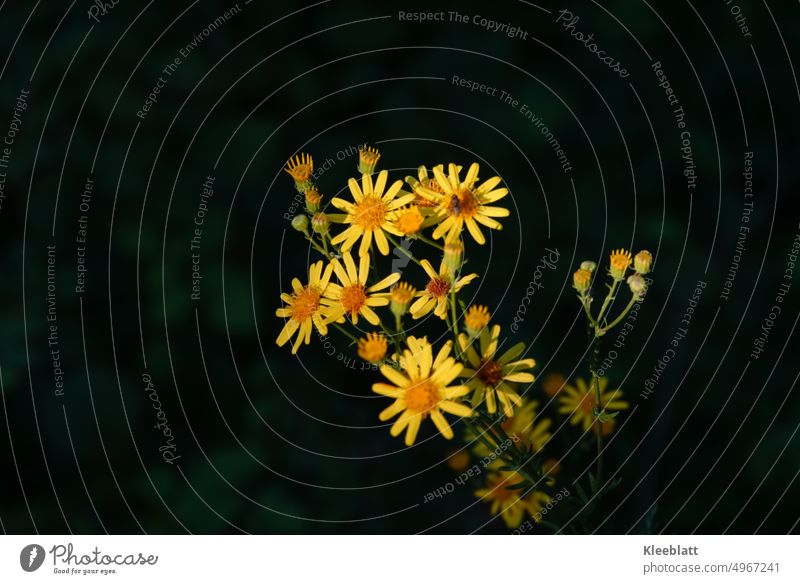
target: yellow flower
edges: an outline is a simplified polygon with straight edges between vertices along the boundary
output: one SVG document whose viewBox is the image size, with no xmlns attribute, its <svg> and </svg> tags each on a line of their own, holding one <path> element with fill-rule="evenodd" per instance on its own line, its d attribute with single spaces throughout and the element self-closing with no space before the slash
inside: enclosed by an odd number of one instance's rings
<svg viewBox="0 0 800 584">
<path fill-rule="evenodd" d="M 418 168 L 418 179 L 408 175 L 405 180 L 416 196 L 413 202 L 416 206 L 427 208 L 433 208 L 437 206 L 437 203 L 427 198 L 421 194 L 421 189 L 425 188 L 443 195 L 443 193 L 434 177 L 429 177 L 426 167 L 423 165 Z M 440 164 L 439 169 L 444 168 Z"/>
<path fill-rule="evenodd" d="M 479 276 L 474 273 L 454 280 L 445 262 L 441 262 L 438 274 L 427 259 L 423 259 L 420 263 L 430 279 L 424 290 L 420 292 L 420 297 L 410 306 L 410 311 L 414 319 L 418 319 L 432 311 L 441 319 L 445 319 L 449 304 L 449 294 L 452 289 L 455 293 Z"/>
<path fill-rule="evenodd" d="M 310 213 L 314 213 L 318 210 L 322 200 L 323 196 L 315 186 L 311 186 L 305 191 L 304 195 L 307 209 Z"/>
<path fill-rule="evenodd" d="M 525 350 L 525 344 L 521 342 L 513 346 L 500 357 L 496 357 L 500 331 L 500 325 L 495 325 L 482 331 L 479 338 L 480 356 L 476 351 L 471 340 L 463 333 L 458 336 L 459 344 L 470 366 L 462 370 L 462 376 L 469 379 L 467 384 L 473 392 L 471 403 L 475 407 L 485 399 L 487 410 L 491 415 L 497 411 L 497 401 L 499 401 L 505 416 L 511 418 L 514 414 L 514 406 L 521 403 L 521 398 L 512 387 L 511 383 L 529 383 L 534 381 L 534 376 L 530 373 L 522 371 L 535 367 L 535 360 L 531 358 L 516 360 Z"/>
<path fill-rule="evenodd" d="M 365 360 L 375 364 L 380 363 L 384 358 L 386 354 L 388 345 L 386 337 L 383 334 L 371 332 L 364 338 L 359 339 L 358 344 L 358 356 Z"/>
<path fill-rule="evenodd" d="M 400 282 L 391 288 L 390 295 L 392 313 L 396 316 L 402 316 L 407 311 L 410 304 L 417 292 L 415 288 L 406 282 Z"/>
<path fill-rule="evenodd" d="M 448 413 L 458 416 L 472 416 L 472 411 L 469 407 L 454 400 L 468 394 L 469 388 L 463 385 L 449 386 L 451 382 L 457 378 L 463 366 L 450 356 L 452 342 L 448 341 L 433 359 L 432 347 L 426 339 L 409 336 L 407 340 L 408 347 L 399 359 L 403 372 L 396 370 L 392 365 L 382 365 L 380 371 L 393 385 L 382 383 L 373 384 L 373 392 L 395 399 L 394 403 L 380 413 L 379 420 L 384 421 L 400 414 L 390 429 L 391 436 L 397 436 L 406 429 L 405 443 L 408 447 L 414 443 L 422 420 L 429 416 L 441 434 L 447 439 L 453 438 L 453 431 L 442 412 Z"/>
<path fill-rule="evenodd" d="M 591 272 L 582 268 L 573 273 L 573 286 L 579 294 L 585 294 L 589 290 L 592 276 Z"/>
<path fill-rule="evenodd" d="M 542 380 L 542 389 L 544 393 L 551 397 L 555 397 L 562 389 L 566 383 L 566 379 L 561 373 L 550 373 Z"/>
<path fill-rule="evenodd" d="M 491 504 L 490 511 L 492 515 L 501 515 L 506 527 L 513 529 L 519 527 L 527 512 L 537 523 L 540 519 L 540 511 L 551 499 L 546 493 L 536 491 L 524 497 L 525 489 L 514 489 L 508 488 L 524 481 L 523 477 L 515 472 L 504 471 L 497 473 L 488 474 L 486 487 L 475 491 L 476 496 Z"/>
<path fill-rule="evenodd" d="M 276 310 L 276 316 L 283 318 L 288 318 L 276 341 L 278 346 L 283 346 L 297 331 L 297 337 L 292 348 L 292 354 L 296 353 L 301 343 L 309 344 L 313 325 L 323 335 L 327 334 L 327 325 L 330 321 L 327 307 L 321 303 L 322 296 L 326 293 L 333 267 L 329 265 L 323 270 L 323 261 L 318 261 L 309 267 L 309 283 L 305 287 L 296 277 L 292 281 L 293 294 L 282 293 L 281 298 L 286 306 Z"/>
<path fill-rule="evenodd" d="M 470 460 L 470 456 L 467 450 L 463 448 L 459 450 L 451 452 L 447 460 L 448 467 L 455 472 L 463 472 L 469 466 Z"/>
<path fill-rule="evenodd" d="M 348 315 L 354 324 L 357 324 L 359 315 L 363 316 L 367 321 L 374 325 L 380 325 L 380 319 L 372 307 L 387 306 L 389 302 L 388 294 L 379 292 L 389 287 L 400 279 L 400 273 L 393 273 L 372 286 L 366 286 L 369 273 L 370 255 L 361 255 L 358 270 L 350 253 L 345 251 L 342 255 L 344 268 L 337 258 L 332 261 L 333 270 L 341 284 L 331 283 L 320 302 L 327 306 L 331 321 L 342 321 L 344 315 Z"/>
<path fill-rule="evenodd" d="M 513 417 L 505 418 L 500 424 L 501 428 L 518 447 L 530 447 L 534 453 L 540 452 L 552 436 L 550 432 L 552 420 L 537 415 L 538 401 L 526 401 L 524 397 L 516 409 Z M 490 454 L 488 447 L 480 440 L 476 440 L 474 450 L 476 455 L 484 457 Z M 498 457 L 492 466 L 501 466 L 505 463 Z M 471 441 L 477 437 L 468 433 L 466 437 Z"/>
<path fill-rule="evenodd" d="M 285 171 L 292 176 L 297 186 L 298 190 L 304 191 L 310 186 L 309 181 L 313 172 L 313 158 L 308 154 L 302 153 L 288 160 Z"/>
<path fill-rule="evenodd" d="M 389 245 L 384 232 L 400 236 L 404 235 L 390 221 L 390 212 L 400 208 L 409 203 L 414 198 L 414 194 L 404 193 L 398 197 L 403 181 L 397 180 L 384 192 L 388 178 L 388 171 L 384 170 L 378 174 L 377 180 L 373 183 L 372 177 L 368 174 L 362 174 L 361 188 L 352 177 L 348 183 L 354 202 L 349 202 L 336 196 L 331 202 L 334 206 L 346 212 L 344 216 L 336 216 L 338 221 L 351 225 L 332 239 L 334 245 L 340 244 L 343 252 L 349 251 L 358 239 L 362 238 L 358 254 L 362 256 L 368 254 L 373 237 L 381 254 L 389 255 Z"/>
<path fill-rule="evenodd" d="M 449 166 L 449 176 L 445 175 L 442 166 L 433 168 L 435 178 L 441 192 L 425 187 L 418 187 L 420 195 L 437 204 L 436 215 L 441 222 L 433 232 L 433 238 L 438 239 L 446 235 L 446 241 L 459 237 L 465 225 L 477 244 L 485 244 L 485 238 L 478 224 L 481 224 L 491 229 L 501 229 L 502 225 L 493 218 L 507 217 L 511 213 L 504 207 L 488 206 L 508 195 L 508 189 L 504 188 L 495 189 L 502 179 L 496 176 L 489 179 L 476 188 L 475 184 L 478 179 L 479 164 L 472 163 L 463 182 L 459 177 L 460 169 L 452 162 Z"/>
<path fill-rule="evenodd" d="M 373 147 L 363 146 L 359 148 L 359 160 L 358 171 L 362 174 L 373 174 L 381 155 L 377 149 Z"/>
<path fill-rule="evenodd" d="M 467 310 L 464 317 L 464 323 L 468 333 L 472 336 L 476 335 L 490 323 L 490 314 L 488 308 L 484 305 L 472 305 Z"/>
<path fill-rule="evenodd" d="M 610 255 L 610 273 L 613 279 L 620 282 L 624 277 L 626 272 L 632 261 L 631 253 L 623 248 L 613 251 Z"/>
<path fill-rule="evenodd" d="M 419 232 L 425 222 L 425 218 L 420 211 L 416 204 L 393 211 L 390 215 L 390 220 L 399 232 L 406 236 L 413 235 Z"/>
<path fill-rule="evenodd" d="M 581 423 L 584 432 L 591 428 L 596 418 L 594 412 L 596 403 L 594 391 L 588 383 L 583 378 L 575 378 L 575 386 L 566 385 L 558 398 L 559 402 L 558 413 L 570 415 L 570 422 L 574 425 Z M 629 409 L 629 403 L 621 400 L 623 392 L 618 388 L 609 395 L 605 393 L 608 385 L 607 377 L 600 377 L 599 382 L 600 398 L 600 410 L 608 412 Z M 602 426 L 610 424 L 606 421 Z"/>
</svg>

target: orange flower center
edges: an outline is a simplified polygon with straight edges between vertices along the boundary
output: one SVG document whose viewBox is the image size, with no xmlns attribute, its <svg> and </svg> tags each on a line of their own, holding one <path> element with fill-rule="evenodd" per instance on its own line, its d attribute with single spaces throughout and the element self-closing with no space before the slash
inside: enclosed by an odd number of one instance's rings
<svg viewBox="0 0 800 584">
<path fill-rule="evenodd" d="M 580 403 L 580 409 L 584 414 L 589 415 L 594 415 L 594 408 L 596 403 L 594 394 L 590 392 L 591 393 L 587 393 Z"/>
<path fill-rule="evenodd" d="M 374 195 L 367 195 L 359 202 L 355 204 L 353 223 L 365 230 L 373 230 L 379 228 L 384 222 L 386 217 L 387 211 L 386 205 L 381 198 Z"/>
<path fill-rule="evenodd" d="M 342 305 L 346 312 L 352 315 L 358 313 L 363 306 L 365 305 L 367 298 L 364 286 L 360 284 L 354 284 L 349 286 L 343 287 L 340 298 Z"/>
<path fill-rule="evenodd" d="M 291 312 L 291 318 L 296 321 L 302 322 L 311 317 L 316 313 L 319 307 L 320 295 L 318 292 L 310 287 L 306 287 L 300 292 L 295 295 L 290 308 Z"/>
<path fill-rule="evenodd" d="M 478 378 L 487 385 L 496 386 L 503 378 L 502 367 L 496 361 L 490 360 L 484 360 L 481 364 L 477 372 Z"/>
<path fill-rule="evenodd" d="M 408 388 L 405 393 L 405 401 L 407 409 L 416 414 L 421 414 L 426 415 L 437 406 L 441 400 L 439 392 L 438 386 L 429 379 L 425 379 Z"/>
<path fill-rule="evenodd" d="M 402 213 L 398 218 L 396 224 L 398 229 L 405 234 L 412 234 L 417 232 L 420 228 L 424 220 L 421 214 L 417 208 L 412 207 Z"/>
<path fill-rule="evenodd" d="M 462 216 L 465 218 L 470 218 L 477 214 L 479 203 L 472 190 L 465 188 L 461 188 L 451 196 L 447 210 L 449 214 L 456 216 Z"/>
<path fill-rule="evenodd" d="M 439 298 L 445 296 L 449 292 L 450 288 L 450 284 L 446 281 L 440 278 L 436 278 L 429 281 L 426 287 L 426 291 L 434 298 Z"/>
</svg>

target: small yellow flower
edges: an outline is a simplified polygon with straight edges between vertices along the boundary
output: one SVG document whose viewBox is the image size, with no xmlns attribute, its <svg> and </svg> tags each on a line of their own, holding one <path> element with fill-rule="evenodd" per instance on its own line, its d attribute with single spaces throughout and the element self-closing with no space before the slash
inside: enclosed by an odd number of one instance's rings
<svg viewBox="0 0 800 584">
<path fill-rule="evenodd" d="M 555 397 L 563 388 L 566 382 L 566 378 L 560 373 L 550 373 L 542 380 L 542 388 L 545 394 L 551 397 Z"/>
<path fill-rule="evenodd" d="M 542 465 L 542 469 L 543 473 L 549 476 L 555 476 L 559 474 L 561 469 L 561 466 L 557 458 L 550 458 L 543 461 Z"/>
<path fill-rule="evenodd" d="M 644 275 L 650 272 L 651 267 L 653 258 L 651 253 L 647 250 L 643 250 L 638 252 L 634 258 L 634 268 L 637 273 Z"/>
<path fill-rule="evenodd" d="M 304 192 L 309 186 L 309 181 L 313 172 L 313 159 L 310 154 L 302 153 L 301 154 L 289 159 L 285 170 L 293 179 L 298 189 Z"/>
<path fill-rule="evenodd" d="M 388 294 L 379 292 L 389 287 L 400 278 L 400 273 L 393 273 L 377 283 L 371 286 L 366 285 L 369 273 L 370 259 L 368 255 L 361 256 L 358 270 L 351 254 L 346 252 L 342 254 L 344 266 L 336 258 L 332 262 L 332 266 L 340 284 L 331 283 L 321 301 L 328 309 L 331 321 L 343 321 L 345 315 L 349 316 L 353 324 L 357 324 L 359 315 L 363 316 L 367 321 L 376 326 L 380 324 L 380 319 L 373 309 L 374 307 L 385 306 L 389 304 Z"/>
<path fill-rule="evenodd" d="M 351 224 L 331 240 L 334 245 L 340 244 L 343 252 L 349 251 L 360 237 L 359 255 L 363 256 L 368 254 L 373 237 L 381 254 L 389 255 L 389 244 L 384 232 L 400 236 L 404 235 L 393 224 L 390 219 L 391 212 L 404 206 L 412 201 L 415 195 L 404 193 L 397 197 L 401 192 L 402 181 L 397 180 L 384 192 L 388 178 L 388 171 L 384 170 L 379 173 L 375 183 L 369 174 L 362 174 L 361 188 L 354 178 L 349 179 L 348 185 L 354 201 L 350 202 L 337 197 L 331 200 L 332 205 L 346 212 L 342 217 L 336 217 L 337 221 Z"/>
<path fill-rule="evenodd" d="M 390 290 L 391 312 L 397 316 L 401 316 L 406 313 L 411 302 L 416 295 L 417 291 L 413 286 L 405 282 L 399 282 L 394 286 Z"/>
<path fill-rule="evenodd" d="M 535 360 L 531 358 L 517 360 L 525 351 L 525 344 L 521 342 L 513 346 L 500 357 L 496 356 L 500 333 L 500 325 L 495 325 L 490 328 L 484 328 L 479 337 L 480 355 L 475 349 L 471 340 L 462 333 L 457 339 L 470 367 L 462 370 L 462 377 L 468 378 L 467 384 L 473 392 L 471 403 L 473 407 L 485 400 L 488 413 L 492 414 L 497 411 L 498 400 L 505 416 L 511 418 L 514 414 L 514 406 L 519 405 L 522 399 L 516 392 L 512 385 L 514 383 L 529 383 L 534 381 L 534 377 L 531 373 L 523 371 L 535 367 Z"/>
<path fill-rule="evenodd" d="M 422 421 L 429 416 L 441 434 L 447 439 L 453 439 L 453 431 L 442 412 L 464 417 L 472 416 L 472 411 L 469 407 L 454 400 L 462 397 L 469 392 L 469 388 L 463 385 L 449 386 L 459 375 L 463 366 L 450 356 L 452 342 L 448 341 L 433 359 L 432 345 L 424 337 L 419 339 L 410 335 L 407 340 L 408 347 L 399 359 L 403 372 L 397 370 L 391 365 L 382 365 L 380 371 L 393 385 L 382 383 L 373 384 L 373 392 L 395 399 L 394 403 L 380 413 L 379 420 L 384 421 L 400 414 L 390 429 L 391 436 L 397 436 L 405 430 L 405 445 L 410 446 L 414 443 Z"/>
<path fill-rule="evenodd" d="M 582 268 L 573 273 L 573 285 L 576 291 L 580 294 L 585 294 L 589 290 L 591 282 L 592 272 Z"/>
<path fill-rule="evenodd" d="M 390 219 L 399 232 L 406 236 L 413 235 L 419 232 L 426 220 L 416 205 L 412 205 L 396 210 L 391 213 Z"/>
<path fill-rule="evenodd" d="M 462 449 L 451 452 L 447 460 L 448 467 L 455 472 L 462 472 L 469 466 L 470 460 L 470 455 L 466 449 Z"/>
<path fill-rule="evenodd" d="M 443 193 L 434 177 L 429 177 L 426 167 L 423 165 L 418 168 L 418 179 L 411 176 L 405 178 L 406 183 L 410 186 L 415 195 L 413 203 L 419 207 L 428 208 L 433 208 L 437 206 L 437 203 L 425 197 L 421 193 L 422 188 L 428 189 L 441 194 Z M 439 169 L 444 168 L 440 164 Z"/>
<path fill-rule="evenodd" d="M 490 320 L 490 314 L 487 306 L 483 305 L 472 305 L 467 310 L 464 317 L 464 321 L 465 327 L 470 336 L 475 336 L 489 324 Z"/>
<path fill-rule="evenodd" d="M 363 338 L 359 339 L 358 344 L 358 354 L 361 358 L 374 364 L 382 362 L 386 355 L 388 346 L 386 337 L 383 334 L 370 332 Z"/>
<path fill-rule="evenodd" d="M 624 277 L 626 271 L 631 264 L 632 259 L 630 252 L 624 249 L 621 249 L 614 251 L 610 254 L 610 274 L 615 281 L 621 281 Z"/>
<path fill-rule="evenodd" d="M 293 290 L 292 294 L 282 293 L 281 298 L 286 306 L 276 310 L 276 316 L 283 318 L 288 318 L 276 341 L 278 346 L 283 346 L 297 332 L 297 337 L 292 348 L 292 354 L 296 353 L 301 343 L 309 344 L 311 332 L 314 325 L 322 335 L 327 335 L 327 325 L 330 321 L 328 308 L 321 303 L 322 296 L 327 292 L 333 267 L 329 264 L 323 271 L 323 261 L 318 261 L 309 267 L 309 285 L 303 286 L 299 279 L 295 278 L 291 282 Z"/>
<path fill-rule="evenodd" d="M 570 423 L 574 425 L 581 424 L 584 432 L 593 427 L 596 417 L 594 413 L 596 402 L 594 391 L 589 384 L 583 378 L 575 378 L 575 386 L 567 384 L 558 398 L 559 404 L 558 413 L 570 415 Z M 624 410 L 629 408 L 628 402 L 622 400 L 623 395 L 621 389 L 615 389 L 610 395 L 606 394 L 608 379 L 602 376 L 599 380 L 600 398 L 600 410 L 608 412 Z M 601 425 L 601 429 L 609 423 L 605 422 Z"/>
<path fill-rule="evenodd" d="M 377 149 L 373 147 L 363 146 L 359 148 L 359 159 L 358 172 L 362 174 L 373 174 L 381 155 Z"/>
<path fill-rule="evenodd" d="M 310 186 L 305 192 L 304 194 L 306 205 L 307 210 L 311 213 L 318 211 L 323 197 L 319 190 L 314 186 Z"/>
<path fill-rule="evenodd" d="M 552 420 L 543 417 L 537 413 L 538 402 L 522 399 L 514 412 L 514 416 L 505 418 L 500 424 L 501 428 L 518 447 L 528 447 L 535 453 L 540 452 L 552 436 L 550 432 Z M 467 433 L 466 439 L 475 442 L 474 451 L 477 456 L 484 457 L 490 455 L 490 451 L 484 443 L 471 433 Z M 491 466 L 496 467 L 506 464 L 498 457 Z"/>
<path fill-rule="evenodd" d="M 458 238 L 465 226 L 477 244 L 484 244 L 486 240 L 479 226 L 481 224 L 491 229 L 500 230 L 502 226 L 495 218 L 507 217 L 511 214 L 508 209 L 489 205 L 507 196 L 508 192 L 506 188 L 495 188 L 501 181 L 500 177 L 494 176 L 475 188 L 478 179 L 479 165 L 474 162 L 470 167 L 464 180 L 460 180 L 460 167 L 452 163 L 449 166 L 449 175 L 445 175 L 442 166 L 434 167 L 433 171 L 439 190 L 422 187 L 416 189 L 421 196 L 437 204 L 435 212 L 437 217 L 441 222 L 433 232 L 433 239 L 445 237 L 446 241 Z"/>
<path fill-rule="evenodd" d="M 444 261 L 442 262 L 438 274 L 427 259 L 423 259 L 420 263 L 430 279 L 424 290 L 420 292 L 420 297 L 411 305 L 410 311 L 414 319 L 418 319 L 433 311 L 435 315 L 442 319 L 446 317 L 449 304 L 449 296 L 452 287 L 453 292 L 457 292 L 473 280 L 479 276 L 474 273 L 454 280 Z"/>
<path fill-rule="evenodd" d="M 509 488 L 523 481 L 523 477 L 515 472 L 504 471 L 496 473 L 489 473 L 486 487 L 475 491 L 476 496 L 491 504 L 490 511 L 492 515 L 501 515 L 506 527 L 513 529 L 519 527 L 525 517 L 526 513 L 532 517 L 536 522 L 540 521 L 540 510 L 551 500 L 548 494 L 537 491 L 523 497 L 525 490 Z"/>
</svg>

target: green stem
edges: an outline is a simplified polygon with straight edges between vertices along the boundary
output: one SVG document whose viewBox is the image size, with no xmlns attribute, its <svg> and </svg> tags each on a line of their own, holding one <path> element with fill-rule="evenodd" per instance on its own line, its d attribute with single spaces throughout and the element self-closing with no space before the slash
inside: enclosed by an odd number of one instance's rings
<svg viewBox="0 0 800 584">
<path fill-rule="evenodd" d="M 384 323 L 381 321 L 379 324 L 384 333 L 388 337 L 386 338 L 391 338 L 395 346 L 395 349 L 398 356 L 402 355 L 401 347 L 399 343 L 398 336 L 391 333 Z"/>
<path fill-rule="evenodd" d="M 332 323 L 332 326 L 338 330 L 343 334 L 349 338 L 352 342 L 356 344 L 358 343 L 358 339 L 352 334 L 348 331 L 342 326 L 336 323 Z"/>
<path fill-rule="evenodd" d="M 444 246 L 428 238 L 420 233 L 415 236 L 416 238 L 425 243 L 441 251 L 444 251 Z"/>
<path fill-rule="evenodd" d="M 400 243 L 391 235 L 385 232 L 385 235 L 389 242 L 410 259 L 422 268 L 422 265 L 418 259 L 409 251 L 400 245 Z"/>
<path fill-rule="evenodd" d="M 402 316 L 399 314 L 395 314 L 395 329 L 399 336 L 400 334 L 405 342 L 406 336 L 402 323 Z"/>
<path fill-rule="evenodd" d="M 606 326 L 600 329 L 600 334 L 604 334 L 613 328 L 622 321 L 638 300 L 641 298 L 635 295 L 634 295 L 620 315 L 616 319 Z"/>
<path fill-rule="evenodd" d="M 451 323 L 454 340 L 454 352 L 457 358 L 460 358 L 461 354 L 458 338 L 458 331 L 456 307 L 456 298 L 455 293 L 453 287 L 451 287 L 450 292 L 451 318 Z"/>
<path fill-rule="evenodd" d="M 591 314 L 589 303 L 589 298 L 585 294 L 581 294 L 580 299 L 581 303 L 590 322 L 593 328 L 597 327 L 596 326 L 596 322 Z"/>
<path fill-rule="evenodd" d="M 305 236 L 306 238 L 316 250 L 323 254 L 326 258 L 330 259 L 327 249 L 323 249 L 310 235 L 306 233 Z"/>
<path fill-rule="evenodd" d="M 611 301 L 614 299 L 617 287 L 618 287 L 621 281 L 615 280 L 610 288 L 609 292 L 604 300 L 603 304 L 599 313 L 597 317 L 595 327 L 599 327 L 602 322 L 603 317 Z"/>
<path fill-rule="evenodd" d="M 603 471 L 602 423 L 600 420 L 600 414 L 602 413 L 601 404 L 601 398 L 599 382 L 599 378 L 593 367 L 592 372 L 592 386 L 595 398 L 595 406 L 594 410 L 595 416 L 595 430 L 597 449 L 597 482 L 601 483 Z"/>
</svg>

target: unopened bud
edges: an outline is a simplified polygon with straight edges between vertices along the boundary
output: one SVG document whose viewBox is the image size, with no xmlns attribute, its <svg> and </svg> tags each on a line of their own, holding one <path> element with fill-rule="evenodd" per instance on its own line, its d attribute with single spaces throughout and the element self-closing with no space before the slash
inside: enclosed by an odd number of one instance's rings
<svg viewBox="0 0 800 584">
<path fill-rule="evenodd" d="M 451 277 L 455 278 L 461 268 L 462 264 L 464 247 L 460 239 L 455 239 L 445 243 L 443 261 Z"/>
<path fill-rule="evenodd" d="M 319 234 L 323 234 L 327 233 L 329 229 L 330 223 L 328 216 L 323 212 L 319 212 L 314 214 L 311 220 L 311 225 L 314 232 Z"/>
<path fill-rule="evenodd" d="M 627 282 L 632 294 L 636 297 L 642 297 L 646 293 L 647 285 L 644 279 L 641 275 L 637 273 L 632 275 L 628 277 Z"/>
<path fill-rule="evenodd" d="M 653 258 L 651 253 L 647 250 L 643 250 L 638 252 L 634 258 L 634 268 L 636 272 L 643 275 L 649 273 L 652 265 Z"/>
<path fill-rule="evenodd" d="M 315 213 L 319 209 L 322 199 L 322 195 L 315 186 L 311 186 L 304 192 L 306 207 L 309 213 Z"/>
<path fill-rule="evenodd" d="M 292 218 L 291 224 L 294 229 L 300 232 L 304 233 L 308 233 L 308 228 L 309 222 L 307 216 L 303 214 L 299 214 Z"/>
<path fill-rule="evenodd" d="M 373 174 L 381 155 L 377 149 L 373 147 L 362 146 L 359 150 L 359 160 L 358 171 L 362 174 Z"/>
<path fill-rule="evenodd" d="M 581 268 L 573 273 L 573 286 L 579 294 L 585 294 L 589 290 L 591 282 L 592 274 L 590 271 L 584 268 Z"/>
<path fill-rule="evenodd" d="M 583 261 L 580 266 L 581 269 L 588 271 L 592 274 L 595 270 L 597 265 L 595 262 L 587 260 L 588 261 Z"/>
</svg>

